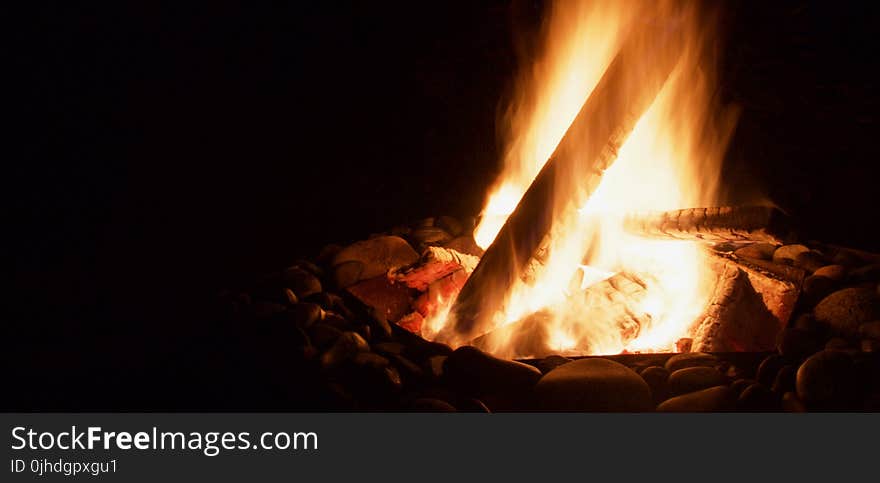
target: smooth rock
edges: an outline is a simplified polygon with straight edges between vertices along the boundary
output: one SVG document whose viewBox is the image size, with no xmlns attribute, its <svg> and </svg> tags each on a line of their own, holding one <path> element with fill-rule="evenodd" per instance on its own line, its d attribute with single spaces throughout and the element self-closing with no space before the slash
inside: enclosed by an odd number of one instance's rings
<svg viewBox="0 0 880 483">
<path fill-rule="evenodd" d="M 812 331 L 817 331 L 824 330 L 824 327 L 817 321 L 812 313 L 805 313 L 800 315 L 796 318 L 794 322 L 793 327 L 797 329 L 802 329 Z"/>
<path fill-rule="evenodd" d="M 875 282 L 880 281 L 880 264 L 875 263 L 856 268 L 849 273 L 849 279 L 851 283 L 870 282 Z"/>
<path fill-rule="evenodd" d="M 799 254 L 809 252 L 809 248 L 803 245 L 797 244 L 790 245 L 783 245 L 775 250 L 772 257 L 772 262 L 785 265 L 794 265 L 796 258 Z"/>
<path fill-rule="evenodd" d="M 322 321 L 325 324 L 338 329 L 341 331 L 354 331 L 356 328 L 354 324 L 346 319 L 340 315 L 333 312 L 325 312 Z"/>
<path fill-rule="evenodd" d="M 396 354 L 401 354 L 404 350 L 405 346 L 398 342 L 392 342 L 380 342 L 372 345 L 372 350 L 378 353 L 383 355 Z"/>
<path fill-rule="evenodd" d="M 448 216 L 444 215 L 439 217 L 436 222 L 435 225 L 445 231 L 453 237 L 457 237 L 461 234 L 463 230 L 463 226 L 461 222 L 452 216 Z"/>
<path fill-rule="evenodd" d="M 655 404 L 658 404 L 669 397 L 669 392 L 667 384 L 669 373 L 664 367 L 656 366 L 651 366 L 644 369 L 639 373 L 648 385 L 651 391 L 653 400 Z"/>
<path fill-rule="evenodd" d="M 839 337 L 833 337 L 826 342 L 824 348 L 826 350 L 831 350 L 844 351 L 852 349 L 852 344 L 846 339 Z"/>
<path fill-rule="evenodd" d="M 860 348 L 862 352 L 869 353 L 876 353 L 880 348 L 880 342 L 876 339 L 864 339 L 860 341 Z"/>
<path fill-rule="evenodd" d="M 304 269 L 297 266 L 293 266 L 285 270 L 282 275 L 284 282 L 296 295 L 300 300 L 311 295 L 322 291 L 322 287 L 320 281 L 315 275 Z"/>
<path fill-rule="evenodd" d="M 803 402 L 800 400 L 795 392 L 786 392 L 782 398 L 781 404 L 783 411 L 787 412 L 800 413 L 807 412 L 807 409 Z"/>
<path fill-rule="evenodd" d="M 801 252 L 795 256 L 794 263 L 795 266 L 803 269 L 810 273 L 814 272 L 818 269 L 828 264 L 828 260 L 821 254 L 815 251 Z"/>
<path fill-rule="evenodd" d="M 756 411 L 763 412 L 779 410 L 779 397 L 765 386 L 759 383 L 754 383 L 747 387 L 740 395 L 737 400 L 736 406 L 739 411 Z"/>
<path fill-rule="evenodd" d="M 713 387 L 671 398 L 666 400 L 657 407 L 657 411 L 664 412 L 704 412 L 729 411 L 734 409 L 736 400 L 733 393 L 729 387 L 725 386 L 716 386 Z"/>
<path fill-rule="evenodd" d="M 348 331 L 341 334 L 330 348 L 321 357 L 321 364 L 326 369 L 331 369 L 337 367 L 346 361 L 352 359 L 360 352 L 364 352 L 369 350 L 369 345 L 360 335 L 355 332 Z"/>
<path fill-rule="evenodd" d="M 784 245 L 773 251 L 773 263 L 777 263 L 781 265 L 793 265 L 799 254 L 808 252 L 811 250 L 803 245 Z"/>
<path fill-rule="evenodd" d="M 420 227 L 415 229 L 410 233 L 409 238 L 418 244 L 435 245 L 439 245 L 449 241 L 453 238 L 451 235 L 441 228 L 437 227 Z"/>
<path fill-rule="evenodd" d="M 798 366 L 790 364 L 781 368 L 778 373 L 771 388 L 773 392 L 781 395 L 787 392 L 796 390 L 796 375 L 798 370 Z"/>
<path fill-rule="evenodd" d="M 718 370 L 713 367 L 687 367 L 689 368 L 680 369 L 670 374 L 667 383 L 670 396 L 676 396 L 724 384 L 726 382 L 724 377 Z"/>
<path fill-rule="evenodd" d="M 294 291 L 288 288 L 285 288 L 283 292 L 288 303 L 288 304 L 293 305 L 297 304 L 299 301 Z"/>
<path fill-rule="evenodd" d="M 381 275 L 384 276 L 389 270 L 411 264 L 418 260 L 418 253 L 404 239 L 394 236 L 385 236 L 357 242 L 339 251 L 333 259 L 331 266 L 335 267 L 345 262 L 356 261 L 363 263 L 363 269 L 359 276 L 360 280 L 370 279 Z"/>
<path fill-rule="evenodd" d="M 853 359 L 846 352 L 826 350 L 815 354 L 806 360 L 797 371 L 796 382 L 796 391 L 799 398 L 809 409 L 826 410 L 843 410 L 852 408 L 857 400 L 860 392 L 859 380 Z"/>
<path fill-rule="evenodd" d="M 875 291 L 862 288 L 846 288 L 830 294 L 817 304 L 814 310 L 814 314 L 819 322 L 826 325 L 836 333 L 848 335 L 857 333 L 860 324 L 875 320 L 880 319 L 880 300 Z"/>
<path fill-rule="evenodd" d="M 478 399 L 474 398 L 465 398 L 456 402 L 456 408 L 461 412 L 484 413 L 491 413 L 490 409 L 483 402 Z"/>
<path fill-rule="evenodd" d="M 795 328 L 787 328 L 780 332 L 777 337 L 777 350 L 783 356 L 792 359 L 802 359 L 822 349 L 824 344 L 821 334 L 811 330 Z"/>
<path fill-rule="evenodd" d="M 814 274 L 807 277 L 802 284 L 802 292 L 801 296 L 804 305 L 808 307 L 812 307 L 839 288 L 839 282 L 823 276 L 818 276 Z"/>
<path fill-rule="evenodd" d="M 535 387 L 535 398 L 538 408 L 543 410 L 562 411 L 633 412 L 648 411 L 653 407 L 651 390 L 646 382 L 636 373 L 622 364 L 604 358 L 585 358 L 562 365 L 543 376 Z"/>
<path fill-rule="evenodd" d="M 867 322 L 860 324 L 858 331 L 859 337 L 880 340 L 880 320 L 875 320 L 873 321 Z"/>
<path fill-rule="evenodd" d="M 845 280 L 847 276 L 847 269 L 842 265 L 828 265 L 821 267 L 813 272 L 813 275 L 818 276 L 822 276 L 838 282 L 841 282 Z"/>
<path fill-rule="evenodd" d="M 518 393 L 530 390 L 538 381 L 541 377 L 540 371 L 533 366 L 516 361 L 500 359 L 471 346 L 463 346 L 452 352 L 445 360 L 443 370 L 444 375 L 450 384 L 469 395 L 479 397 L 489 394 L 500 393 Z"/>
<path fill-rule="evenodd" d="M 287 309 L 287 312 L 291 321 L 296 325 L 305 329 L 309 328 L 315 323 L 322 320 L 325 313 L 323 309 L 318 304 L 304 302 L 295 304 Z"/>
<path fill-rule="evenodd" d="M 741 378 L 732 382 L 729 387 L 730 387 L 736 397 L 739 397 L 744 390 L 756 382 L 753 379 Z"/>
<path fill-rule="evenodd" d="M 457 412 L 457 410 L 454 406 L 447 402 L 442 400 L 430 398 L 420 398 L 413 401 L 408 408 L 409 410 L 419 412 Z"/>
<path fill-rule="evenodd" d="M 717 357 L 711 354 L 695 352 L 674 355 L 668 359 L 664 367 L 671 373 L 684 368 L 691 367 L 715 367 L 719 362 Z"/>
<path fill-rule="evenodd" d="M 325 350 L 333 345 L 342 333 L 339 329 L 319 322 L 314 324 L 308 329 L 308 333 L 314 345 L 320 350 Z"/>
<path fill-rule="evenodd" d="M 735 250 L 734 253 L 737 257 L 765 260 L 771 260 L 778 246 L 768 243 L 754 243 Z"/>
<path fill-rule="evenodd" d="M 448 356 L 446 355 L 436 355 L 428 358 L 427 363 L 428 368 L 431 375 L 436 378 L 443 376 L 445 363 Z"/>
<path fill-rule="evenodd" d="M 756 377 L 756 381 L 767 387 L 771 387 L 779 370 L 787 364 L 787 360 L 780 355 L 774 354 L 768 356 L 762 361 L 757 370 Z"/>
<path fill-rule="evenodd" d="M 559 355 L 551 355 L 540 360 L 535 364 L 542 374 L 546 374 L 557 367 L 572 361 L 572 359 Z"/>
</svg>

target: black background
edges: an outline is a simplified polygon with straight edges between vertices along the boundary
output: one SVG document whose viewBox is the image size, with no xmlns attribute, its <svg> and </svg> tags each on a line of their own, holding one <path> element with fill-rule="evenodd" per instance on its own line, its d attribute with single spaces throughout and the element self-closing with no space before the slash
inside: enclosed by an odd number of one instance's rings
<svg viewBox="0 0 880 483">
<path fill-rule="evenodd" d="M 162 401 L 181 401 L 171 393 L 154 400 L 139 397 L 162 385 L 181 351 L 213 337 L 203 303 L 218 291 L 300 258 L 314 256 L 325 243 L 351 241 L 399 223 L 437 214 L 476 215 L 497 169 L 496 114 L 517 68 L 513 33 L 532 30 L 540 23 L 541 2 L 497 0 L 484 2 L 314 3 L 158 2 L 54 3 L 17 17 L 26 29 L 12 40 L 14 59 L 7 64 L 11 76 L 24 82 L 9 94 L 17 108 L 6 164 L 12 222 L 7 230 L 15 289 L 6 328 L 17 349 L 6 355 L 27 395 L 24 408 L 159 409 Z M 724 172 L 733 193 L 766 195 L 799 220 L 808 236 L 865 249 L 880 251 L 876 211 L 878 100 L 875 51 L 876 9 L 857 3 L 728 1 L 723 14 L 724 53 L 721 95 L 744 108 Z M 88 390 L 73 382 L 86 373 L 100 381 Z M 125 395 L 110 396 L 112 386 L 138 387 Z"/>
</svg>

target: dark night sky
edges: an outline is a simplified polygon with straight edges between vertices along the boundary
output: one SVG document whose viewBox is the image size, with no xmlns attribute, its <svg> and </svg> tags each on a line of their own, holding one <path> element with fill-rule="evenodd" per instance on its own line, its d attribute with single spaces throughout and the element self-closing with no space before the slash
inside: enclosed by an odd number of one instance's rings
<svg viewBox="0 0 880 483">
<path fill-rule="evenodd" d="M 475 214 L 496 167 L 495 113 L 516 69 L 512 28 L 537 25 L 541 2 L 495 0 L 485 2 L 325 3 L 278 2 L 260 7 L 232 2 L 108 2 L 100 6 L 61 1 L 21 18 L 31 28 L 15 42 L 24 87 L 13 95 L 23 108 L 11 141 L 24 149 L 6 167 L 12 172 L 12 259 L 17 293 L 12 333 L 52 337 L 148 333 L 156 327 L 186 331 L 199 298 L 300 257 L 311 257 L 326 243 L 353 240 L 398 223 L 436 214 Z M 878 170 L 878 99 L 875 44 L 876 8 L 855 3 L 730 1 L 725 16 L 726 46 L 722 95 L 744 108 L 726 169 L 732 184 L 755 185 L 805 223 L 809 232 L 829 241 L 880 251 L 876 210 Z"/>
</svg>

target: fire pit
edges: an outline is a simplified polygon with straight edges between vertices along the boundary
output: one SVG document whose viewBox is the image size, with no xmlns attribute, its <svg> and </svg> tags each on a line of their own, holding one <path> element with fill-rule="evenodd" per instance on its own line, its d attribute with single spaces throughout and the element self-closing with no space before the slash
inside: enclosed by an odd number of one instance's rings
<svg viewBox="0 0 880 483">
<path fill-rule="evenodd" d="M 548 16 L 541 58 L 520 79 L 519 90 L 504 119 L 506 150 L 503 172 L 491 188 L 479 217 L 432 216 L 344 246 L 328 245 L 312 260 L 299 262 L 244 289 L 224 293 L 236 324 L 260 327 L 314 377 L 328 407 L 343 409 L 669 411 L 753 410 L 878 410 L 878 346 L 880 339 L 880 255 L 800 238 L 796 224 L 769 202 L 728 206 L 719 179 L 723 157 L 736 120 L 736 109 L 721 105 L 715 95 L 713 17 L 691 5 L 655 2 L 641 6 L 560 2 Z"/>
</svg>

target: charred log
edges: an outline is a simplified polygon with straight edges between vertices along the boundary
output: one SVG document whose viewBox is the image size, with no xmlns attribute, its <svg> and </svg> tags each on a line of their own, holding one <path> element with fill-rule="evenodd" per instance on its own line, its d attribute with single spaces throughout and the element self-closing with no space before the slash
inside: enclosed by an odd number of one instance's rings
<svg viewBox="0 0 880 483">
<path fill-rule="evenodd" d="M 552 229 L 554 219 L 580 207 L 598 186 L 604 172 L 616 158 L 618 150 L 665 83 L 677 60 L 681 44 L 680 32 L 667 26 L 656 25 L 636 31 L 626 41 L 587 100 L 557 147 L 509 217 L 452 306 L 450 328 L 440 335 L 441 341 L 466 341 L 493 329 L 493 315 L 504 305 L 506 294 Z M 639 62 L 641 58 L 652 58 L 651 63 Z M 639 85 L 635 90 L 625 87 Z"/>
<path fill-rule="evenodd" d="M 787 218 L 783 213 L 773 207 L 749 206 L 694 208 L 671 211 L 631 214 L 624 219 L 624 227 L 629 233 L 650 238 L 719 242 L 737 242 L 748 241 L 780 244 L 791 238 L 791 228 Z"/>
<path fill-rule="evenodd" d="M 415 264 L 389 274 L 389 278 L 394 281 L 404 283 L 409 287 L 422 291 L 427 290 L 430 284 L 458 270 L 462 269 L 468 274 L 472 272 L 479 262 L 479 257 L 460 253 L 452 249 L 432 246 L 425 249 L 420 258 Z"/>
</svg>

